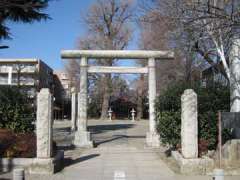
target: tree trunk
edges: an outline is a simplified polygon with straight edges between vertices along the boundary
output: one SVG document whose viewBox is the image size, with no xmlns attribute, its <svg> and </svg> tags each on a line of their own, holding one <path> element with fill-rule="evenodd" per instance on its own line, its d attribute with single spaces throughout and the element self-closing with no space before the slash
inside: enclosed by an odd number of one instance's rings
<svg viewBox="0 0 240 180">
<path fill-rule="evenodd" d="M 100 119 L 102 120 L 106 120 L 108 117 L 109 102 L 110 98 L 110 86 L 111 76 L 110 74 L 106 74 L 104 78 L 104 82 L 103 86 L 106 86 L 102 88 L 104 88 L 103 99 L 102 106 L 101 115 Z"/>
<path fill-rule="evenodd" d="M 144 81 L 144 77 L 142 74 L 140 77 L 139 87 L 138 85 L 137 90 L 137 120 L 140 120 L 143 116 L 143 95 Z"/>
<path fill-rule="evenodd" d="M 193 58 L 191 53 L 190 52 L 188 56 L 186 56 L 186 60 L 185 69 L 186 67 L 185 71 L 186 75 L 185 73 L 185 79 L 187 84 L 191 85 L 192 81 L 192 64 L 193 64 L 192 60 Z"/>
<path fill-rule="evenodd" d="M 240 58 L 240 39 L 234 39 L 230 54 L 230 92 L 230 106 L 231 112 L 240 112 Z"/>
<path fill-rule="evenodd" d="M 143 111 L 142 105 L 143 103 L 142 96 L 139 96 L 138 94 L 137 101 L 137 120 L 141 120 L 142 119 Z"/>
</svg>

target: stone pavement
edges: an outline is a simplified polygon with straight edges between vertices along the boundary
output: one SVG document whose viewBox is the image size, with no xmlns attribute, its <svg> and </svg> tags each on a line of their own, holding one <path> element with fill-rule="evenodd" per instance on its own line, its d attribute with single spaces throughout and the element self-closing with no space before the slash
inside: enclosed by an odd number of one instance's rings
<svg viewBox="0 0 240 180">
<path fill-rule="evenodd" d="M 93 135 L 93 140 L 95 141 L 96 148 L 88 149 L 71 149 L 66 148 L 65 155 L 65 168 L 60 172 L 51 176 L 39 175 L 27 175 L 26 179 L 38 180 L 42 179 L 49 180 L 125 180 L 200 180 L 211 180 L 212 178 L 208 176 L 182 176 L 178 175 L 166 165 L 170 163 L 167 163 L 160 158 L 163 153 L 162 149 L 155 149 L 146 148 L 144 144 L 146 131 L 147 131 L 148 123 L 147 121 L 142 121 L 134 123 L 130 121 L 112 121 L 114 122 L 105 121 L 89 120 L 89 128 Z M 68 130 L 69 123 L 64 122 L 55 124 L 55 139 L 57 138 L 63 147 L 72 137 L 68 131 L 64 131 L 64 128 Z M 239 180 L 240 176 L 233 176 L 231 177 L 225 177 L 225 180 Z M 2 177 L 12 177 L 9 173 L 8 175 L 2 175 Z"/>
</svg>

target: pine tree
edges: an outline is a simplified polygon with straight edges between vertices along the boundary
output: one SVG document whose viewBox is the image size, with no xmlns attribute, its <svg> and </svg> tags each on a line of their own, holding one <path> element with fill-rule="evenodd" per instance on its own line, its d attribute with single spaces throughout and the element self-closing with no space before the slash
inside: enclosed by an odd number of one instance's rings
<svg viewBox="0 0 240 180">
<path fill-rule="evenodd" d="M 0 40 L 10 38 L 10 28 L 6 25 L 6 21 L 20 22 L 27 23 L 31 23 L 35 21 L 45 20 L 49 19 L 49 18 L 48 14 L 43 13 L 42 10 L 43 10 L 48 6 L 49 0 L 0 0 Z"/>
</svg>

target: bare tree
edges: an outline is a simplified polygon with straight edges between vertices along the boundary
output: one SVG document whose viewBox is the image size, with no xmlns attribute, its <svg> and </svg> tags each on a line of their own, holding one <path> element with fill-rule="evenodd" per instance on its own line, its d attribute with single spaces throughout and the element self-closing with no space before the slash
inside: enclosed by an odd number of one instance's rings
<svg viewBox="0 0 240 180">
<path fill-rule="evenodd" d="M 69 61 L 67 61 L 69 62 L 65 64 L 65 69 L 67 73 L 71 83 L 70 85 L 71 87 L 75 87 L 78 92 L 79 90 L 79 85 L 80 81 L 79 80 L 80 68 L 79 61 L 74 59 L 73 59 Z"/>
<path fill-rule="evenodd" d="M 119 1 L 117 0 L 97 0 L 90 8 L 87 13 L 83 18 L 84 23 L 86 27 L 87 32 L 85 36 L 80 38 L 78 47 L 81 49 L 86 49 L 109 50 L 121 50 L 127 47 L 132 35 L 131 24 L 130 20 L 131 20 L 133 13 L 133 2 L 130 0 Z M 99 91 L 99 95 L 101 95 L 102 102 L 101 109 L 101 119 L 107 118 L 107 113 L 109 105 L 110 95 L 112 91 L 111 86 L 112 88 L 111 75 L 109 74 L 105 74 L 103 75 L 94 75 L 90 77 L 93 79 L 98 81 L 91 81 L 94 82 L 100 82 L 102 83 L 97 83 Z M 111 66 L 118 60 L 114 59 L 102 59 L 100 60 L 91 60 L 91 63 L 98 65 Z M 74 66 L 74 62 L 73 65 L 70 65 L 69 69 Z"/>
<path fill-rule="evenodd" d="M 165 13 L 177 27 L 173 32 L 177 35 L 179 39 L 184 40 L 182 44 L 183 47 L 189 47 L 190 52 L 194 53 L 196 58 L 201 58 L 204 65 L 211 66 L 219 70 L 225 78 L 229 80 L 231 96 L 231 111 L 237 112 L 240 111 L 240 89 L 239 82 L 240 78 L 239 71 L 239 49 L 240 41 L 239 39 L 240 23 L 239 13 L 240 1 L 232 0 L 153 0 L 152 2 L 159 7 L 154 10 L 159 13 Z M 150 6 L 147 8 L 151 9 L 154 8 Z"/>
<path fill-rule="evenodd" d="M 173 82 L 184 77 L 184 69 L 185 64 L 182 56 L 179 49 L 177 49 L 175 45 L 176 43 L 172 41 L 171 36 L 172 31 L 175 27 L 170 18 L 159 9 L 157 9 L 161 7 L 156 4 L 152 7 L 148 2 L 147 4 L 143 2 L 142 7 L 143 12 L 139 18 L 139 23 L 141 30 L 141 41 L 140 47 L 144 49 L 151 50 L 165 50 L 174 49 L 176 56 L 175 61 L 157 61 L 157 87 L 158 95 L 164 89 L 168 86 L 168 84 Z"/>
<path fill-rule="evenodd" d="M 202 57 L 207 63 L 216 68 L 229 80 L 231 96 L 231 111 L 236 112 L 240 111 L 240 87 L 239 82 L 240 78 L 239 71 L 239 48 L 240 42 L 239 38 L 240 26 L 240 20 L 239 16 L 240 10 L 240 1 L 232 0 L 207 0 L 197 1 L 181 0 L 177 1 L 173 0 L 171 1 L 166 1 L 164 2 L 168 7 L 172 9 L 171 16 L 178 24 L 179 29 L 183 35 L 185 31 L 189 31 L 193 34 L 191 42 L 195 46 L 192 50 L 198 53 L 198 55 Z"/>
<path fill-rule="evenodd" d="M 143 108 L 144 98 L 148 97 L 147 96 L 148 84 L 147 86 L 148 80 L 147 82 L 147 77 L 142 74 L 140 76 L 135 83 L 135 87 L 134 88 L 136 92 L 135 94 L 136 94 L 137 111 L 137 119 L 139 120 L 143 118 Z"/>
</svg>

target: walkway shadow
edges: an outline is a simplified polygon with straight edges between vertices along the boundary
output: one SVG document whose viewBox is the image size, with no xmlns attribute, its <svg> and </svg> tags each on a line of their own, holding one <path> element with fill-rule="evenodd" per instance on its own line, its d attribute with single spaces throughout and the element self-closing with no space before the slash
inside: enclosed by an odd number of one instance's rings
<svg viewBox="0 0 240 180">
<path fill-rule="evenodd" d="M 76 149 L 74 145 L 72 144 L 68 144 L 70 145 L 57 145 L 57 149 L 60 150 L 65 150 L 63 151 L 72 150 Z"/>
<path fill-rule="evenodd" d="M 55 132 L 66 132 L 71 133 L 71 127 L 56 127 L 52 130 Z"/>
<path fill-rule="evenodd" d="M 108 125 L 96 125 L 88 126 L 89 131 L 93 134 L 98 134 L 108 131 L 113 131 L 123 129 L 127 129 L 132 128 L 136 125 L 132 124 L 110 124 Z"/>
<path fill-rule="evenodd" d="M 64 168 L 70 166 L 74 165 L 75 164 L 80 163 L 84 161 L 86 161 L 93 158 L 100 156 L 100 154 L 93 154 L 85 156 L 72 160 L 74 159 L 71 158 L 65 158 L 64 161 Z"/>
<path fill-rule="evenodd" d="M 113 138 L 108 139 L 103 141 L 94 142 L 94 147 L 96 147 L 102 144 L 114 141 L 116 140 L 125 138 L 129 139 L 133 138 L 131 139 L 139 139 L 137 138 L 142 139 L 147 137 L 145 136 L 134 136 L 120 135 L 114 135 Z"/>
</svg>

